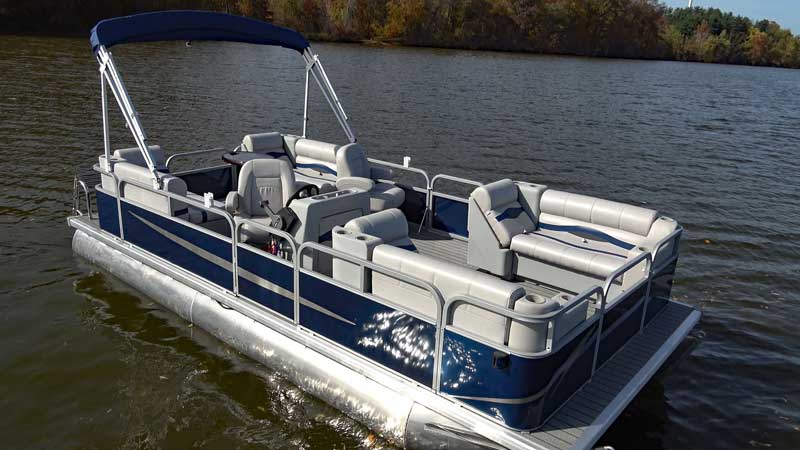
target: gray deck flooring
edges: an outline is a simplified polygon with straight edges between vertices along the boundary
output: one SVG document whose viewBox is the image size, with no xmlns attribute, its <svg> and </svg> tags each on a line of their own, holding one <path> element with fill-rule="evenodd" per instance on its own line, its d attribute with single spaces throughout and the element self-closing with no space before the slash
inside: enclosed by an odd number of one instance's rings
<svg viewBox="0 0 800 450">
<path fill-rule="evenodd" d="M 409 224 L 410 234 L 410 238 L 420 253 L 441 259 L 467 267 L 471 267 L 467 263 L 467 242 L 462 240 L 456 239 L 443 234 L 424 229 L 418 232 L 418 225 L 414 224 Z"/>
<path fill-rule="evenodd" d="M 654 319 L 643 333 L 636 336 L 620 351 L 607 362 L 595 375 L 593 379 L 580 390 L 537 431 L 528 434 L 531 440 L 549 449 L 560 450 L 574 449 L 589 426 L 600 426 L 600 417 L 605 409 L 634 379 L 647 362 L 655 355 L 664 343 L 691 314 L 692 309 L 684 305 L 670 302 Z M 637 391 L 649 380 L 636 380 Z M 622 411 L 616 411 L 612 420 Z"/>
</svg>

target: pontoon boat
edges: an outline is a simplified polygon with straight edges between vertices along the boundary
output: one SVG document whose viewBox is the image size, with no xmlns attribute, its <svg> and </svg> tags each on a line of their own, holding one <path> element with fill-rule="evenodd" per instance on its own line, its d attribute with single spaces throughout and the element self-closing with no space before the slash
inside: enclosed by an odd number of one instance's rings
<svg viewBox="0 0 800 450">
<path fill-rule="evenodd" d="M 700 319 L 700 312 L 670 298 L 682 230 L 677 222 L 651 209 L 594 198 L 524 181 L 500 180 L 486 184 L 447 175 L 431 176 L 420 168 L 367 158 L 322 65 L 304 37 L 294 31 L 251 19 L 209 12 L 168 11 L 101 20 L 91 32 L 91 45 L 100 66 L 104 148 L 90 175 L 76 176 L 74 213 L 67 220 L 74 229 L 74 251 L 178 314 L 379 433 L 392 444 L 407 448 L 590 449 Z M 238 42 L 282 47 L 299 53 L 305 62 L 304 122 L 300 134 L 266 130 L 245 136 L 233 151 L 201 150 L 171 155 L 149 141 L 109 49 L 119 44 L 162 40 Z M 307 127 L 309 84 L 318 86 L 345 134 L 344 144 L 313 140 Z M 110 89 L 136 144 L 134 148 L 110 149 L 108 108 Z M 215 158 L 216 164 L 197 164 L 188 171 L 172 171 L 176 157 L 190 163 L 199 155 Z M 442 181 L 468 186 L 472 193 L 465 198 L 440 191 Z M 403 171 L 424 180 L 416 185 L 397 180 Z"/>
</svg>

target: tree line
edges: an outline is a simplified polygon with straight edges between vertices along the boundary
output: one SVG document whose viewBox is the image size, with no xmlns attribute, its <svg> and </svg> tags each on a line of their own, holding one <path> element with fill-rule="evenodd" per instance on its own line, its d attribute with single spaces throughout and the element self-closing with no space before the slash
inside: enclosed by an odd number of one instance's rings
<svg viewBox="0 0 800 450">
<path fill-rule="evenodd" d="M 118 0 L 111 2 L 100 0 L 0 0 L 0 27 L 5 30 L 61 33 L 66 32 L 86 31 L 100 18 L 158 9 L 208 9 L 261 18 L 299 30 L 311 38 L 324 40 L 393 42 L 408 45 L 516 51 L 573 55 L 677 60 L 800 68 L 800 38 L 773 21 L 756 21 L 712 8 L 668 8 L 656 0 Z"/>
</svg>

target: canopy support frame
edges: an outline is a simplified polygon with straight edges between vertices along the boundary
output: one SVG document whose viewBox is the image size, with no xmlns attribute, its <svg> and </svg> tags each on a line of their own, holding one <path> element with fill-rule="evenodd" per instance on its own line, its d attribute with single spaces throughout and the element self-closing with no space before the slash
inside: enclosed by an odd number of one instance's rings
<svg viewBox="0 0 800 450">
<path fill-rule="evenodd" d="M 97 57 L 100 64 L 101 77 L 108 83 L 126 122 L 129 128 L 149 170 L 153 176 L 153 187 L 159 190 L 161 182 L 156 165 L 147 145 L 147 136 L 136 110 L 113 60 L 113 56 L 101 45 L 97 51 Z M 105 129 L 108 125 L 107 114 L 107 105 L 104 101 L 104 128 L 105 140 L 109 135 Z M 110 152 L 110 144 L 105 142 L 107 157 Z"/>
<path fill-rule="evenodd" d="M 306 137 L 307 131 L 306 125 L 308 120 L 308 98 L 309 90 L 308 75 L 311 74 L 337 119 L 341 127 L 345 133 L 350 143 L 357 143 L 357 138 L 349 123 L 349 120 L 337 95 L 325 72 L 317 55 L 313 53 L 309 47 L 303 52 L 303 56 L 306 62 L 306 79 L 305 96 L 303 136 Z"/>
</svg>

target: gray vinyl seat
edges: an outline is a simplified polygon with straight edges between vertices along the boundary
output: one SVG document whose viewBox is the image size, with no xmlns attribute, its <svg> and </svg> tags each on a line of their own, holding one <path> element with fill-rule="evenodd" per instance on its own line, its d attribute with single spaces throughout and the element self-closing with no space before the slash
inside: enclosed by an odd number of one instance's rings
<svg viewBox="0 0 800 450">
<path fill-rule="evenodd" d="M 126 162 L 143 167 L 148 167 L 140 150 L 137 146 L 132 148 L 116 149 L 112 155 L 112 159 L 122 162 Z M 148 149 L 153 159 L 156 169 L 161 172 L 167 172 L 166 167 L 166 158 L 164 150 L 158 145 L 149 145 Z"/>
<path fill-rule="evenodd" d="M 417 250 L 413 243 L 409 237 L 408 224 L 404 214 L 398 209 L 394 208 L 374 213 L 351 220 L 343 227 L 350 231 L 376 237 L 381 239 L 383 243 L 413 251 Z"/>
<path fill-rule="evenodd" d="M 234 215 L 237 224 L 243 219 L 248 219 L 267 226 L 272 224 L 272 214 L 284 207 L 289 199 L 297 190 L 293 171 L 289 163 L 280 159 L 259 159 L 246 162 L 240 170 L 237 191 L 230 192 L 226 198 L 225 207 L 227 211 Z M 261 229 L 244 224 L 241 229 L 241 242 L 265 243 L 270 234 Z"/>
<path fill-rule="evenodd" d="M 270 132 L 266 133 L 252 134 L 244 136 L 241 147 L 241 151 L 257 153 L 269 156 L 273 158 L 282 160 L 288 163 L 293 169 L 296 168 L 295 157 L 286 149 L 284 136 L 278 132 Z M 321 179 L 304 175 L 304 171 L 298 169 L 295 175 L 295 182 L 298 189 L 306 185 L 311 184 L 318 186 L 320 194 L 335 191 L 334 180 Z"/>
<path fill-rule="evenodd" d="M 467 258 L 471 264 L 504 277 L 520 276 L 578 291 L 595 284 L 599 284 L 628 261 L 644 252 L 652 251 L 658 241 L 676 229 L 677 225 L 674 220 L 661 216 L 654 210 L 551 189 L 544 186 L 501 180 L 475 189 L 470 197 L 468 226 L 470 234 Z"/>
<path fill-rule="evenodd" d="M 248 135 L 242 140 L 242 150 L 265 154 L 289 162 L 295 172 L 297 185 L 314 184 L 320 187 L 320 193 L 356 188 L 369 192 L 370 197 L 370 208 L 372 212 L 401 207 L 405 200 L 405 191 L 395 184 L 379 181 L 392 179 L 393 174 L 390 169 L 371 165 L 360 144 L 353 143 L 342 146 L 330 143 L 272 132 Z"/>
<path fill-rule="evenodd" d="M 292 159 L 285 149 L 283 136 L 278 132 L 263 133 L 246 135 L 243 139 L 240 149 L 245 152 L 250 152 L 262 154 L 286 161 L 287 163 L 292 164 Z"/>
<path fill-rule="evenodd" d="M 336 154 L 337 180 L 336 185 L 339 190 L 349 188 L 360 188 L 370 193 L 370 207 L 373 213 L 389 209 L 401 207 L 405 200 L 405 190 L 391 183 L 381 182 L 377 180 L 391 178 L 392 174 L 390 170 L 370 165 L 368 160 L 360 144 L 354 143 L 339 148 Z"/>
<path fill-rule="evenodd" d="M 526 295 L 525 289 L 516 284 L 437 258 L 409 251 L 390 245 L 379 245 L 373 250 L 372 259 L 374 263 L 429 283 L 439 291 L 445 301 L 457 296 L 471 296 L 494 304 L 502 308 L 513 309 L 515 302 Z M 409 309 L 432 320 L 437 318 L 437 306 L 430 292 L 377 271 L 372 271 L 372 291 L 374 295 L 404 306 Z M 507 343 L 507 332 L 508 321 L 502 316 L 468 304 L 463 304 L 456 307 L 452 316 L 452 325 L 492 343 L 503 345 Z"/>
</svg>

